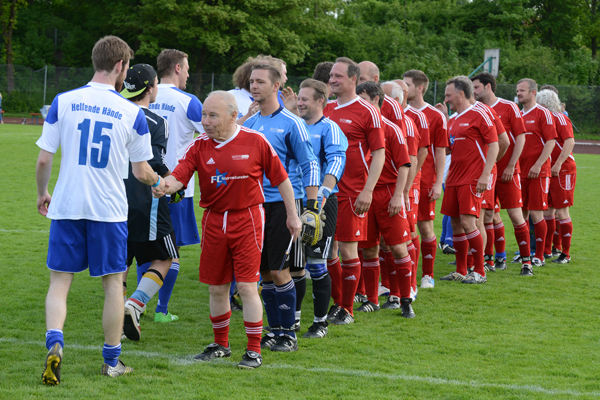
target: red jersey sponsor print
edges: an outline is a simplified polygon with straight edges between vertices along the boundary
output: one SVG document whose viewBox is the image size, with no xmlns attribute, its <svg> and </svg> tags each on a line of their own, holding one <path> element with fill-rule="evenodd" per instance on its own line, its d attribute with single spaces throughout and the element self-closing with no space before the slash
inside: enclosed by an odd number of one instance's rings
<svg viewBox="0 0 600 400">
<path fill-rule="evenodd" d="M 497 161 L 497 165 L 500 175 L 502 175 L 508 164 L 512 156 L 514 149 L 516 138 L 520 135 L 526 132 L 523 118 L 522 118 L 521 113 L 516 103 L 504 99 L 498 98 L 495 104 L 490 107 L 497 113 L 508 135 L 509 141 L 509 146 L 503 157 Z M 520 165 L 517 160 L 514 171 L 515 175 L 520 172 Z"/>
<path fill-rule="evenodd" d="M 384 134 L 381 115 L 375 107 L 356 95 L 356 98 L 342 105 L 337 105 L 337 101 L 329 102 L 324 112 L 325 116 L 339 125 L 348 140 L 348 148 L 346 152 L 346 166 L 344 175 L 338 184 L 339 192 L 338 196 L 355 198 L 363 190 L 368 176 L 370 156 L 371 152 L 385 147 Z"/>
<path fill-rule="evenodd" d="M 471 106 L 449 121 L 449 134 L 454 137 L 454 143 L 452 147 L 452 160 L 446 181 L 446 187 L 476 184 L 482 174 L 486 161 L 489 143 L 498 141 L 496 130 L 493 122 L 488 114 L 480 108 Z"/>
<path fill-rule="evenodd" d="M 572 123 L 568 117 L 561 113 L 553 112 L 553 116 L 557 133 L 557 137 L 555 146 L 551 155 L 551 166 L 553 166 L 561 153 L 564 145 L 564 141 L 569 138 L 574 138 Z M 576 173 L 576 164 L 572 152 L 563 163 L 561 167 L 560 174 L 571 174 Z"/>
<path fill-rule="evenodd" d="M 526 112 L 521 112 L 524 121 L 526 133 L 526 142 L 520 158 L 521 175 L 526 177 L 533 166 L 541 154 L 545 145 L 548 140 L 556 139 L 557 136 L 553 117 L 550 111 L 536 103 L 533 108 Z M 548 159 L 543 165 L 540 171 L 539 177 L 546 177 L 550 176 L 550 159 Z"/>
<path fill-rule="evenodd" d="M 199 135 L 188 147 L 183 157 L 173 172 L 173 176 L 180 182 L 188 182 L 197 170 L 201 192 L 200 207 L 220 212 L 241 210 L 265 202 L 262 188 L 263 172 L 275 187 L 283 182 L 288 176 L 275 151 L 263 135 L 253 130 L 238 126 L 235 134 L 225 142 L 218 142 L 203 134 Z"/>
<path fill-rule="evenodd" d="M 397 181 L 398 173 L 399 168 L 407 164 L 410 164 L 410 160 L 406 144 L 399 127 L 391 121 L 384 117 L 383 118 L 385 137 L 385 162 L 379 179 L 375 187 L 381 188 L 387 185 L 395 185 Z M 398 190 L 402 190 L 405 188 L 401 188 Z"/>
</svg>

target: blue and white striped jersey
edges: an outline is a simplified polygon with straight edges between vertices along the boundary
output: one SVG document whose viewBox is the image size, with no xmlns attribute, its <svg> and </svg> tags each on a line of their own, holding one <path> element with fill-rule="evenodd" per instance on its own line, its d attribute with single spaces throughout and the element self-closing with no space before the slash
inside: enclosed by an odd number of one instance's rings
<svg viewBox="0 0 600 400">
<path fill-rule="evenodd" d="M 260 111 L 245 121 L 244 126 L 260 132 L 265 136 L 277 153 L 288 174 L 294 189 L 296 199 L 304 199 L 304 187 L 311 186 L 319 186 L 321 178 L 319 164 L 315 156 L 305 122 L 300 118 L 283 107 L 281 107 L 271 115 L 262 116 Z M 272 187 L 269 180 L 264 176 L 263 181 L 263 187 L 266 203 L 282 201 L 282 197 L 276 187 Z"/>
</svg>

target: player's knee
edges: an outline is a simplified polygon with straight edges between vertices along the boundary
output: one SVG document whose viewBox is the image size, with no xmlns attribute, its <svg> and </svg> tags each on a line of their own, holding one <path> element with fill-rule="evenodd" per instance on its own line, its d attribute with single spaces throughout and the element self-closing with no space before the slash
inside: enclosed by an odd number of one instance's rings
<svg viewBox="0 0 600 400">
<path fill-rule="evenodd" d="M 311 257 L 307 257 L 307 261 L 306 268 L 309 272 L 311 278 L 317 278 L 322 276 L 328 272 L 327 267 L 327 261 L 326 259 Z"/>
<path fill-rule="evenodd" d="M 406 242 L 402 244 L 398 244 L 393 246 L 390 246 L 390 249 L 394 258 L 396 259 L 400 259 L 405 257 L 409 254 L 408 253 Z"/>
<path fill-rule="evenodd" d="M 369 259 L 378 258 L 379 250 L 379 246 L 373 246 L 375 247 L 367 248 L 363 249 L 363 258 L 365 259 Z"/>
<path fill-rule="evenodd" d="M 249 296 L 254 296 L 254 295 L 258 296 L 257 286 L 256 282 L 237 282 L 237 288 L 240 295 L 240 297 L 245 298 Z"/>
<path fill-rule="evenodd" d="M 209 293 L 211 297 L 227 297 L 229 296 L 230 284 L 225 284 L 223 285 L 209 285 Z M 240 285 L 239 281 L 238 284 L 238 290 L 240 286 Z"/>
</svg>

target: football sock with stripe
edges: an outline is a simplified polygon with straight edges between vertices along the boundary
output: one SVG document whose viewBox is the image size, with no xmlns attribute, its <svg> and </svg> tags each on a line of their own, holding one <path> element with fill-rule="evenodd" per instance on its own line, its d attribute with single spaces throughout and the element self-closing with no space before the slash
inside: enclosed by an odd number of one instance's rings
<svg viewBox="0 0 600 400">
<path fill-rule="evenodd" d="M 497 258 L 500 257 L 506 258 L 505 245 L 506 244 L 505 237 L 505 230 L 503 222 L 498 223 L 500 224 L 493 225 L 494 229 L 494 244 Z"/>
<path fill-rule="evenodd" d="M 59 343 L 62 348 L 64 348 L 64 338 L 63 331 L 58 329 L 49 329 L 46 333 L 46 347 L 49 351 L 54 345 L 54 344 Z"/>
<path fill-rule="evenodd" d="M 572 237 L 573 229 L 573 225 L 571 220 L 572 219 L 568 218 L 560 221 L 560 235 L 562 243 L 562 252 L 570 257 L 570 249 Z"/>
<path fill-rule="evenodd" d="M 330 297 L 331 295 L 331 280 L 327 268 L 327 259 L 323 259 L 311 257 L 307 257 L 306 270 L 308 270 L 310 274 L 312 282 L 314 305 L 314 310 L 315 322 L 321 322 L 326 320 Z"/>
<path fill-rule="evenodd" d="M 410 298 L 410 293 L 412 277 L 412 263 L 410 255 L 406 255 L 406 256 L 400 259 L 394 259 L 397 281 L 398 281 L 399 289 L 401 295 L 397 297 L 406 298 Z"/>
<path fill-rule="evenodd" d="M 482 276 L 485 276 L 484 263 L 484 249 L 483 238 L 479 230 L 477 228 L 476 230 L 467 234 L 467 239 L 472 252 L 473 260 L 474 271 L 478 273 Z"/>
<path fill-rule="evenodd" d="M 561 230 L 561 226 L 562 222 L 559 220 L 556 224 L 555 233 L 554 231 L 553 240 L 553 245 L 556 250 L 561 251 L 562 251 L 562 242 L 561 237 L 562 239 Z"/>
<path fill-rule="evenodd" d="M 276 287 L 273 281 L 263 281 L 261 294 L 263 298 L 264 305 L 268 323 L 271 328 L 271 332 L 277 336 L 281 334 L 279 327 L 281 327 L 281 322 L 279 313 L 278 304 L 276 293 Z"/>
<path fill-rule="evenodd" d="M 375 304 L 378 304 L 378 289 L 380 270 L 379 258 L 374 258 L 372 259 L 364 259 L 363 262 L 363 269 L 362 269 L 365 286 L 365 293 L 369 301 Z"/>
<path fill-rule="evenodd" d="M 385 262 L 388 266 L 388 271 L 392 271 L 389 275 L 389 286 L 387 286 L 390 290 L 390 295 L 397 296 L 395 297 L 400 297 L 400 292 L 399 279 L 400 277 L 398 276 L 396 262 L 390 250 L 385 253 Z M 412 262 L 410 266 L 412 272 Z M 411 276 L 411 285 L 412 283 L 412 274 Z"/>
<path fill-rule="evenodd" d="M 557 226 L 555 216 L 545 216 L 544 219 L 546 223 L 547 227 L 544 249 L 544 254 L 552 254 L 552 247 L 554 235 Z"/>
<path fill-rule="evenodd" d="M 415 257 L 411 257 L 415 263 L 418 270 L 418 266 L 420 257 L 421 246 L 420 241 L 420 237 L 418 234 L 416 237 L 412 238 L 412 242 L 415 247 Z"/>
<path fill-rule="evenodd" d="M 418 266 L 416 261 L 416 249 L 413 243 L 409 241 L 407 248 L 408 251 L 411 257 L 412 273 L 412 281 L 411 285 L 413 289 L 416 289 L 417 285 L 417 268 Z"/>
<path fill-rule="evenodd" d="M 437 239 L 435 235 L 432 237 L 427 239 L 423 239 L 421 244 L 422 258 L 422 276 L 428 275 L 433 278 L 434 274 L 434 265 L 436 253 L 437 245 Z"/>
<path fill-rule="evenodd" d="M 159 289 L 158 296 L 158 303 L 155 311 L 160 312 L 164 314 L 168 314 L 168 306 L 174 287 L 177 277 L 179 272 L 180 264 L 176 262 L 173 262 L 164 279 L 163 286 Z"/>
<path fill-rule="evenodd" d="M 282 285 L 275 285 L 275 288 L 278 306 L 279 316 L 284 333 L 290 335 L 288 336 L 296 337 L 295 332 L 291 329 L 295 322 L 296 298 L 296 292 L 293 278 L 289 282 Z"/>
<path fill-rule="evenodd" d="M 296 301 L 295 316 L 295 320 L 298 321 L 301 319 L 301 309 L 302 303 L 306 293 L 307 284 L 306 279 L 306 275 L 299 277 L 293 277 L 294 284 L 296 293 Z"/>
<path fill-rule="evenodd" d="M 486 224 L 485 226 L 486 236 L 485 253 L 483 254 L 490 256 L 490 260 L 486 262 L 490 265 L 494 265 L 493 255 L 494 253 L 494 244 L 495 238 L 494 236 L 495 232 L 493 226 L 493 224 Z"/>
<path fill-rule="evenodd" d="M 256 322 L 252 322 L 244 321 L 244 324 L 248 341 L 247 346 L 247 350 L 254 351 L 260 354 L 261 352 L 260 344 L 263 324 L 263 320 Z"/>
<path fill-rule="evenodd" d="M 226 313 L 215 317 L 211 315 L 210 318 L 212 324 L 214 336 L 214 342 L 225 347 L 229 347 L 228 336 L 229 338 L 229 329 L 231 313 L 231 310 Z"/>
<path fill-rule="evenodd" d="M 388 266 L 386 261 L 385 252 L 382 250 L 380 250 L 379 253 L 380 272 L 381 278 L 381 285 L 387 288 L 390 288 L 391 282 L 390 284 L 389 280 L 390 271 L 388 271 Z M 393 270 L 393 264 L 389 267 Z"/>
<path fill-rule="evenodd" d="M 534 224 L 534 231 L 535 235 L 536 245 L 535 257 L 541 260 L 544 260 L 545 240 L 546 240 L 547 228 L 546 220 L 542 219 Z"/>
<path fill-rule="evenodd" d="M 357 292 L 361 270 L 361 266 L 359 258 L 345 260 L 342 264 L 342 302 L 340 305 L 346 309 L 353 316 L 353 311 L 354 297 Z"/>
<path fill-rule="evenodd" d="M 118 358 L 121 353 L 121 344 L 114 346 L 110 346 L 104 343 L 102 353 L 104 360 L 104 362 L 112 367 L 116 367 L 118 362 Z"/>
<path fill-rule="evenodd" d="M 362 251 L 360 248 L 358 253 L 359 255 L 360 264 L 361 264 L 360 278 L 358 282 L 358 285 L 356 293 L 363 294 L 361 295 L 366 295 L 365 283 L 364 278 L 364 268 L 363 264 L 364 260 Z"/>
<path fill-rule="evenodd" d="M 468 256 L 469 244 L 466 237 L 466 234 L 462 233 L 460 234 L 454 234 L 453 239 L 454 247 L 456 251 L 455 255 L 456 259 L 456 272 L 464 276 L 467 274 L 468 262 Z"/>
<path fill-rule="evenodd" d="M 136 290 L 130 298 L 137 300 L 143 304 L 147 304 L 150 300 L 159 290 L 163 283 L 163 278 L 161 274 L 157 271 L 153 269 L 149 269 L 144 275 L 141 280 Z"/>
<path fill-rule="evenodd" d="M 515 237 L 519 247 L 519 253 L 521 257 L 530 257 L 530 243 L 529 228 L 527 222 L 525 222 L 520 225 L 514 227 Z M 530 261 L 525 263 L 531 264 Z"/>
<path fill-rule="evenodd" d="M 327 268 L 330 276 L 331 284 L 331 295 L 333 299 L 334 303 L 340 305 L 342 301 L 342 271 L 340 262 L 339 257 L 334 258 L 336 259 L 328 260 L 327 264 Z"/>
</svg>

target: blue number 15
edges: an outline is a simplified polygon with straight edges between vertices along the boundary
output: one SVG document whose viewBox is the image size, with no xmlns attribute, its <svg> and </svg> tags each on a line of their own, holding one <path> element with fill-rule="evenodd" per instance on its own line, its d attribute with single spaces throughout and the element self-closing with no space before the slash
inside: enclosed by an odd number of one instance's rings
<svg viewBox="0 0 600 400">
<path fill-rule="evenodd" d="M 90 163 L 92 167 L 101 169 L 107 166 L 109 157 L 111 140 L 109 136 L 102 134 L 103 129 L 112 129 L 113 125 L 112 123 L 102 122 L 95 122 L 92 140 L 92 144 L 97 144 L 101 146 L 101 150 L 97 147 L 91 147 L 91 158 Z M 79 165 L 87 165 L 87 160 L 89 141 L 89 137 L 91 121 L 90 119 L 84 119 L 78 126 L 78 130 L 81 130 L 81 135 L 79 157 Z"/>
</svg>

